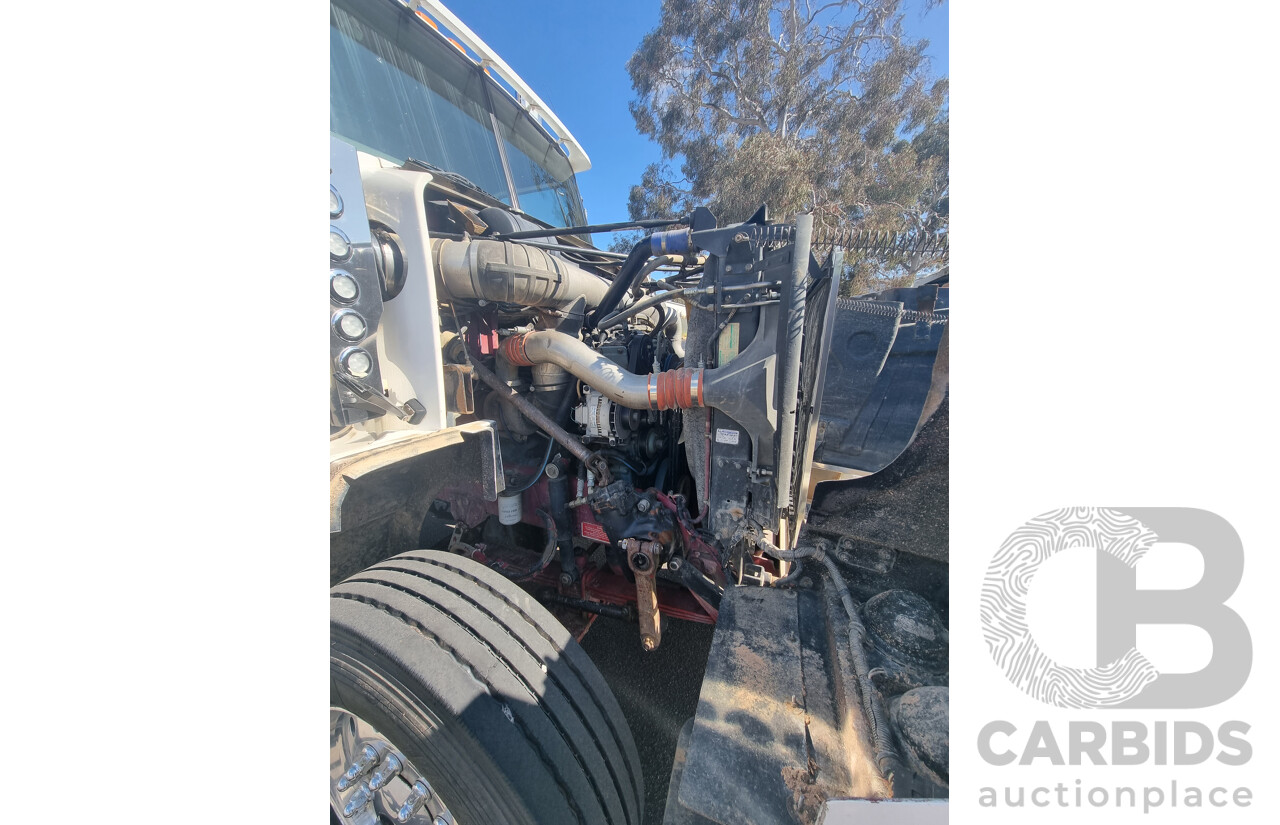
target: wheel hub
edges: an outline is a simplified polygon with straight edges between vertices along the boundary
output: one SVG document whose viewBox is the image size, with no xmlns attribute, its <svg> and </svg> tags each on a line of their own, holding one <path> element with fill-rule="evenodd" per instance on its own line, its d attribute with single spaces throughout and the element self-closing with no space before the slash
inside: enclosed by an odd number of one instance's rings
<svg viewBox="0 0 1280 825">
<path fill-rule="evenodd" d="M 387 822 L 405 825 L 457 825 L 456 821 L 427 779 L 383 736 L 364 720 L 345 710 L 331 707 L 331 806 L 345 825 L 382 825 Z"/>
</svg>

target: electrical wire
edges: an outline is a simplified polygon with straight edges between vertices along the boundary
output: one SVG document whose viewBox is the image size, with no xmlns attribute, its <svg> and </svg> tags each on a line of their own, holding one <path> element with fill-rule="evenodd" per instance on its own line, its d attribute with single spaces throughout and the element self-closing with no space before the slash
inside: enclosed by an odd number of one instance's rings
<svg viewBox="0 0 1280 825">
<path fill-rule="evenodd" d="M 527 483 L 516 489 L 506 491 L 509 493 L 519 493 L 529 489 L 540 479 L 549 461 L 555 442 L 553 438 L 547 435 L 548 441 L 547 448 L 540 466 Z"/>
</svg>

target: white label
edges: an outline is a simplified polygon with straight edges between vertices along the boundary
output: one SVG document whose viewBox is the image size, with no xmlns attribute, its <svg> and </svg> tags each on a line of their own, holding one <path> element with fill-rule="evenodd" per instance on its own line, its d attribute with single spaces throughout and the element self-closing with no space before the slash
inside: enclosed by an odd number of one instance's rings
<svg viewBox="0 0 1280 825">
<path fill-rule="evenodd" d="M 715 441 L 719 443 L 735 445 L 739 443 L 739 431 L 732 429 L 716 428 Z"/>
</svg>

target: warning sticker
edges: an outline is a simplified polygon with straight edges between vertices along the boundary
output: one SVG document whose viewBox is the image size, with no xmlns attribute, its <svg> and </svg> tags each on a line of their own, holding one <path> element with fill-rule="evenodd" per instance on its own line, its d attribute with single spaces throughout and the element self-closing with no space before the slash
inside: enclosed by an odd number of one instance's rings
<svg viewBox="0 0 1280 825">
<path fill-rule="evenodd" d="M 734 429 L 716 428 L 715 441 L 719 443 L 734 445 L 739 444 L 739 431 Z"/>
<path fill-rule="evenodd" d="M 739 352 L 739 334 L 740 324 L 735 322 L 728 325 L 720 335 L 718 343 L 718 365 L 723 366 L 738 356 Z"/>
<path fill-rule="evenodd" d="M 580 524 L 581 535 L 585 538 L 608 544 L 609 541 L 608 535 L 600 525 L 593 522 L 587 522 L 585 521 Z"/>
</svg>

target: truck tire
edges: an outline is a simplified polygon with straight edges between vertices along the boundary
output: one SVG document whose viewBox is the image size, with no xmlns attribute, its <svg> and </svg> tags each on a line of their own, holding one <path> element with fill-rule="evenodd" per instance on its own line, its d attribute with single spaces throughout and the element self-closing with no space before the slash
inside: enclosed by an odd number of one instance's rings
<svg viewBox="0 0 1280 825">
<path fill-rule="evenodd" d="M 626 720 L 600 673 L 568 631 L 535 600 L 500 574 L 462 556 L 420 549 L 392 557 L 341 582 L 331 590 L 331 802 L 336 811 L 353 804 L 352 794 L 365 788 L 360 804 L 393 822 L 415 779 L 424 780 L 428 799 L 410 822 L 432 822 L 444 806 L 461 823 L 561 823 L 642 825 L 644 790 L 639 758 Z M 405 766 L 398 777 L 370 795 L 367 779 L 377 772 L 370 766 L 357 773 L 351 760 L 369 742 L 378 753 L 375 763 L 393 752 Z M 335 783 L 348 767 L 356 777 L 340 792 Z M 339 725 L 347 725 L 345 752 L 341 754 Z"/>
</svg>

